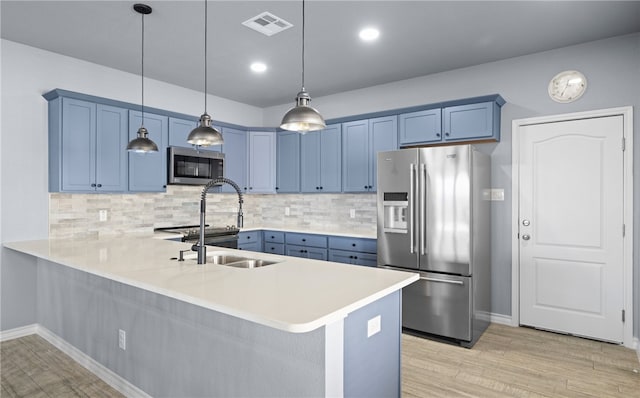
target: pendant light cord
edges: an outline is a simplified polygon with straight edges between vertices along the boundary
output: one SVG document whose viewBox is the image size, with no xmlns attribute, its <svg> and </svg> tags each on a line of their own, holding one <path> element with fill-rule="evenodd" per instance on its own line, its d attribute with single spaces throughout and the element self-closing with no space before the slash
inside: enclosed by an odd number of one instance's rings
<svg viewBox="0 0 640 398">
<path fill-rule="evenodd" d="M 204 16 L 205 20 L 204 29 L 204 82 L 204 93 L 205 113 L 207 113 L 207 33 L 208 17 L 207 19 L 208 11 L 208 2 L 209 1 L 205 0 L 205 9 Z"/>
<path fill-rule="evenodd" d="M 302 91 L 305 91 L 305 37 L 305 1 L 303 0 L 302 3 Z"/>
<path fill-rule="evenodd" d="M 141 23 L 142 28 L 142 32 L 141 37 L 142 37 L 141 44 L 142 49 L 141 50 L 142 59 L 141 64 L 141 97 L 142 107 L 141 105 L 142 112 L 141 110 L 142 118 L 142 127 L 144 127 L 144 13 L 142 13 L 142 25 Z"/>
</svg>

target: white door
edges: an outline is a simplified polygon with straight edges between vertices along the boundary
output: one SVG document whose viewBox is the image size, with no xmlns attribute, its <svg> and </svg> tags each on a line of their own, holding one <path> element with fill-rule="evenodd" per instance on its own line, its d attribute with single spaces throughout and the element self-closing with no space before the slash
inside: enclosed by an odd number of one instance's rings
<svg viewBox="0 0 640 398">
<path fill-rule="evenodd" d="M 519 226 L 520 262 L 520 324 L 615 342 L 622 342 L 624 329 L 622 316 L 624 287 L 623 266 L 623 116 L 610 116 L 525 126 L 521 127 L 519 156 L 520 160 Z"/>
</svg>

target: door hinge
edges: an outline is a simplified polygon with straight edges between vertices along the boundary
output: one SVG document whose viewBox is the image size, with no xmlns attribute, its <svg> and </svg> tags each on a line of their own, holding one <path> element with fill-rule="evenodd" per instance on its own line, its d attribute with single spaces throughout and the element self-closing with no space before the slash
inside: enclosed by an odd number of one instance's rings
<svg viewBox="0 0 640 398">
<path fill-rule="evenodd" d="M 624 136 L 622 139 L 622 151 L 625 151 L 626 147 L 626 140 Z"/>
<path fill-rule="evenodd" d="M 623 308 L 622 313 L 622 321 L 624 324 L 625 320 L 625 311 Z"/>
</svg>

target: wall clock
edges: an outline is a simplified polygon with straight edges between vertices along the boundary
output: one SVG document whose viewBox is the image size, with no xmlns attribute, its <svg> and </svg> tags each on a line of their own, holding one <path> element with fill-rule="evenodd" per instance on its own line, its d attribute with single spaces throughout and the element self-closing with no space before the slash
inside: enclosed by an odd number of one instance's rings
<svg viewBox="0 0 640 398">
<path fill-rule="evenodd" d="M 548 90 L 549 96 L 555 101 L 561 103 L 567 103 L 575 101 L 583 95 L 587 86 L 587 81 L 585 76 L 581 72 L 574 70 L 568 70 L 559 73 L 550 80 Z"/>
</svg>

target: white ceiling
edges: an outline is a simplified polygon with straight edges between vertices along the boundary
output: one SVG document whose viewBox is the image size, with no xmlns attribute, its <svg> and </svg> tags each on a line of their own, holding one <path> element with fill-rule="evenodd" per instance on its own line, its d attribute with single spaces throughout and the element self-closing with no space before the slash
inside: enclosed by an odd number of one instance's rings
<svg viewBox="0 0 640 398">
<path fill-rule="evenodd" d="M 306 0 L 306 87 L 312 98 L 498 60 L 640 31 L 640 1 L 342 1 Z M 140 74 L 141 16 L 132 10 L 133 3 L 142 2 L 153 7 L 153 13 L 145 17 L 145 76 L 201 91 L 203 86 L 204 1 L 2 1 L 0 5 L 2 38 L 134 73 Z M 260 107 L 291 103 L 301 85 L 301 1 L 225 1 L 209 0 L 209 35 L 208 93 Z M 295 26 L 269 38 L 244 26 L 242 22 L 267 10 Z M 377 43 L 363 44 L 356 35 L 364 25 L 374 25 L 382 31 Z M 268 63 L 268 71 L 260 76 L 251 73 L 248 66 L 254 59 Z"/>
</svg>

